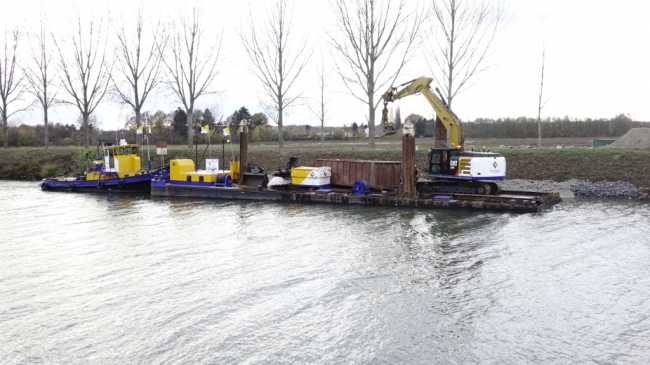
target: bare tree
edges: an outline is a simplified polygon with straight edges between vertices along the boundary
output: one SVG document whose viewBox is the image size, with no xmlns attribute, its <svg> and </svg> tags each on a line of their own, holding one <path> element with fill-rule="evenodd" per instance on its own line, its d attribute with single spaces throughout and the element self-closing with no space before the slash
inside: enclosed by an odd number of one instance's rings
<svg viewBox="0 0 650 365">
<path fill-rule="evenodd" d="M 161 63 L 161 54 L 158 50 L 156 36 L 161 28 L 159 23 L 153 34 L 153 39 L 150 45 L 146 46 L 143 42 L 143 22 L 142 9 L 138 9 L 135 34 L 127 34 L 126 27 L 123 20 L 119 29 L 116 29 L 118 43 L 116 69 L 120 72 L 111 74 L 115 92 L 120 101 L 128 105 L 133 109 L 135 116 L 135 127 L 138 128 L 142 124 L 141 119 L 142 108 L 151 91 L 156 87 L 159 81 L 159 74 Z"/>
<path fill-rule="evenodd" d="M 252 25 L 248 36 L 241 25 L 239 33 L 247 53 L 254 66 L 254 73 L 263 85 L 265 92 L 271 102 L 261 102 L 263 108 L 268 115 L 277 123 L 279 131 L 278 136 L 279 148 L 283 148 L 284 143 L 283 134 L 283 112 L 301 97 L 302 93 L 297 93 L 289 96 L 289 91 L 307 63 L 309 57 L 305 56 L 307 41 L 307 36 L 294 48 L 291 47 L 290 39 L 292 35 L 292 23 L 290 17 L 287 13 L 287 5 L 283 0 L 279 0 L 275 5 L 267 9 L 266 22 L 260 23 L 259 28 L 255 22 Z"/>
<path fill-rule="evenodd" d="M 0 62 L 0 113 L 4 130 L 4 148 L 8 148 L 8 118 L 17 113 L 25 110 L 27 108 L 19 108 L 10 113 L 8 108 L 13 103 L 21 101 L 25 90 L 23 84 L 24 74 L 20 73 L 17 67 L 17 51 L 20 35 L 18 28 L 14 28 L 9 34 L 5 28 L 3 53 Z"/>
<path fill-rule="evenodd" d="M 343 66 L 336 62 L 336 69 L 349 93 L 368 106 L 369 145 L 374 148 L 375 144 L 375 112 L 382 98 L 375 98 L 375 93 L 384 92 L 386 87 L 393 84 L 409 59 L 418 39 L 418 32 L 426 16 L 423 12 L 417 10 L 408 15 L 405 6 L 405 0 L 395 2 L 376 0 L 333 0 L 332 4 L 336 18 L 336 25 L 343 38 L 338 38 L 330 33 L 330 43 L 342 59 Z M 363 95 L 358 97 L 359 88 L 363 91 Z M 391 62 L 395 55 L 397 62 Z"/>
<path fill-rule="evenodd" d="M 321 147 L 324 147 L 324 125 L 326 118 L 326 113 L 329 111 L 326 107 L 329 100 L 325 100 L 325 88 L 326 84 L 325 79 L 325 70 L 323 58 L 321 53 L 321 61 L 319 67 L 317 67 L 317 71 L 318 81 L 317 85 L 319 89 L 319 97 L 320 99 L 318 105 L 314 105 L 308 104 L 309 108 L 316 117 L 320 120 L 321 124 Z"/>
<path fill-rule="evenodd" d="M 537 125 L 538 131 L 538 148 L 542 148 L 541 137 L 541 109 L 545 106 L 549 99 L 543 102 L 542 101 L 543 89 L 545 78 L 544 74 L 545 68 L 545 56 L 546 48 L 544 47 L 541 54 L 541 74 L 540 79 L 538 111 Z"/>
<path fill-rule="evenodd" d="M 434 0 L 432 4 L 433 18 L 431 42 L 428 48 L 428 53 L 432 56 L 429 64 L 435 80 L 438 84 L 444 85 L 443 91 L 447 99 L 449 108 L 455 96 L 467 88 L 471 79 L 487 69 L 490 65 L 484 65 L 486 59 L 492 52 L 493 42 L 497 33 L 505 23 L 505 5 L 499 0 L 495 0 L 497 4 L 492 4 L 491 0 Z"/>
<path fill-rule="evenodd" d="M 59 65 L 63 87 L 69 96 L 69 99 L 63 99 L 59 101 L 77 107 L 83 119 L 83 125 L 85 137 L 84 147 L 88 149 L 89 141 L 89 118 L 106 94 L 110 83 L 112 68 L 112 62 L 106 54 L 107 37 L 102 35 L 102 20 L 97 24 L 92 18 L 87 28 L 82 26 L 81 16 L 77 14 L 77 21 L 76 30 L 69 36 L 73 46 L 69 50 L 63 41 L 54 40 L 59 56 Z M 72 58 L 66 57 L 69 52 L 73 52 Z"/>
<path fill-rule="evenodd" d="M 162 62 L 165 66 L 166 76 L 163 82 L 168 89 L 174 94 L 183 105 L 186 111 L 188 120 L 188 147 L 192 146 L 194 133 L 193 124 L 194 109 L 196 100 L 203 95 L 214 93 L 216 92 L 208 90 L 218 73 L 217 64 L 219 58 L 223 36 L 222 34 L 218 36 L 215 42 L 204 48 L 203 39 L 205 30 L 199 10 L 195 6 L 189 16 L 172 21 L 170 38 L 159 44 L 159 52 L 162 56 Z M 165 51 L 171 53 L 169 57 L 164 56 Z M 162 48 L 166 45 L 166 50 Z"/>
<path fill-rule="evenodd" d="M 54 82 L 54 76 L 51 69 L 52 57 L 51 49 L 47 46 L 48 36 L 44 13 L 41 16 L 41 29 L 33 35 L 27 34 L 29 38 L 31 47 L 30 52 L 30 61 L 29 66 L 24 68 L 25 77 L 28 83 L 26 90 L 36 98 L 43 110 L 44 126 L 44 137 L 45 149 L 49 148 L 49 124 L 48 113 L 49 109 L 55 102 L 58 91 Z"/>
</svg>

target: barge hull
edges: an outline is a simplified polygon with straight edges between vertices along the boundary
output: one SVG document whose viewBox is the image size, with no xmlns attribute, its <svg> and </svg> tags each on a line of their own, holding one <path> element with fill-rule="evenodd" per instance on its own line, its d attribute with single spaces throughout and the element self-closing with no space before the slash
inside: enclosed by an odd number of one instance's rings
<svg viewBox="0 0 650 365">
<path fill-rule="evenodd" d="M 120 179 L 106 179 L 101 181 L 101 185 L 97 183 L 100 181 L 77 180 L 67 181 L 59 181 L 55 179 L 45 179 L 40 184 L 42 190 L 53 191 L 62 191 L 102 193 L 149 193 L 151 185 L 151 180 L 155 174 L 145 174 L 140 176 L 127 178 L 121 181 Z"/>
<path fill-rule="evenodd" d="M 236 187 L 199 187 L 174 185 L 154 180 L 151 187 L 151 197 L 176 197 L 210 199 L 268 201 L 278 201 L 314 204 L 358 205 L 371 206 L 398 207 L 408 207 L 420 209 L 437 209 L 454 208 L 523 213 L 535 213 L 540 212 L 560 202 L 559 193 L 548 193 L 505 191 L 498 195 L 483 195 L 457 194 L 438 196 L 426 199 L 414 199 L 400 198 L 394 195 L 382 194 L 354 195 L 343 192 L 332 192 L 324 193 L 296 190 L 261 190 Z"/>
</svg>

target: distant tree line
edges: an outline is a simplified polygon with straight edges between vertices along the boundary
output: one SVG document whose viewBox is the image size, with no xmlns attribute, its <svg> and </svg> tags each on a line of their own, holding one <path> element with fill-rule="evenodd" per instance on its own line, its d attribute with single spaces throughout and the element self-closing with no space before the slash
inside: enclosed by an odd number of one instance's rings
<svg viewBox="0 0 650 365">
<path fill-rule="evenodd" d="M 541 121 L 542 138 L 619 137 L 628 132 L 631 128 L 650 127 L 650 122 L 634 121 L 624 114 L 620 114 L 610 119 L 603 118 L 579 120 L 575 118 L 566 117 L 560 118 L 548 118 Z M 473 121 L 463 123 L 463 130 L 466 138 L 537 138 L 537 118 L 520 117 L 518 118 L 502 118 L 496 119 L 478 118 Z M 411 114 L 406 118 L 405 122 L 411 122 L 414 126 L 416 137 L 435 137 L 435 119 L 427 119 L 417 114 Z"/>
<path fill-rule="evenodd" d="M 278 128 L 271 126 L 265 113 L 259 112 L 251 115 L 247 108 L 242 106 L 219 124 L 210 109 L 193 111 L 193 132 L 200 144 L 207 143 L 209 137 L 200 134 L 202 126 L 209 125 L 212 144 L 220 143 L 224 140 L 223 127 L 229 127 L 230 133 L 228 139 L 238 143 L 238 133 L 241 120 L 246 119 L 249 123 L 249 141 L 255 142 L 278 141 Z M 542 138 L 619 137 L 628 132 L 631 128 L 650 127 L 650 122 L 634 121 L 624 114 L 620 114 L 610 119 L 605 118 L 580 120 L 573 118 L 548 118 L 542 121 Z M 535 118 L 520 117 L 492 119 L 482 118 L 463 123 L 465 138 L 537 138 L 537 122 Z M 183 144 L 187 139 L 187 115 L 183 107 L 169 113 L 159 110 L 153 113 L 143 112 L 141 116 L 142 125 L 151 126 L 150 144 L 156 141 L 165 141 L 171 144 Z M 334 140 L 365 139 L 366 125 L 359 125 L 355 122 L 349 126 L 317 128 L 309 125 L 288 125 L 283 128 L 283 139 L 287 141 Z M 82 121 L 78 120 L 76 124 L 50 123 L 48 127 L 50 145 L 57 146 L 72 146 L 84 144 L 85 137 Z M 45 125 L 22 125 L 8 126 L 8 145 L 12 147 L 27 146 L 44 146 Z M 136 140 L 136 125 L 134 115 L 128 119 L 124 128 L 117 131 L 102 131 L 92 115 L 89 119 L 90 140 L 103 139 L 112 142 L 123 138 L 132 143 Z M 414 124 L 416 137 L 435 137 L 435 120 L 425 118 L 417 114 L 410 114 L 404 121 Z M 393 123 L 402 123 L 398 113 Z M 400 138 L 399 134 L 387 138 Z"/>
<path fill-rule="evenodd" d="M 619 137 L 628 132 L 631 128 L 650 127 L 650 123 L 634 121 L 624 114 L 620 114 L 610 119 L 605 118 L 580 120 L 567 117 L 559 118 L 548 118 L 541 121 L 542 138 L 566 138 L 589 137 Z M 463 124 L 464 133 L 466 138 L 537 138 L 537 120 L 533 118 L 519 117 L 521 118 L 502 118 L 496 119 L 478 118 L 472 122 L 467 122 Z"/>
<path fill-rule="evenodd" d="M 192 121 L 193 138 L 202 144 L 207 143 L 210 137 L 213 144 L 219 144 L 225 139 L 238 143 L 241 120 L 247 120 L 249 125 L 249 141 L 254 142 L 278 141 L 278 128 L 270 125 L 268 116 L 262 112 L 251 114 L 244 105 L 224 120 L 216 120 L 214 111 L 208 108 L 194 111 Z M 185 109 L 180 107 L 168 113 L 161 110 L 153 112 L 143 111 L 140 116 L 140 124 L 152 145 L 157 141 L 165 141 L 171 144 L 184 144 L 188 137 L 188 117 Z M 366 139 L 363 130 L 367 127 L 354 123 L 349 127 L 333 127 L 317 128 L 310 125 L 289 125 L 282 129 L 283 139 L 288 141 L 329 140 Z M 137 138 L 137 126 L 136 115 L 131 115 L 124 124 L 124 128 L 117 130 L 102 130 L 95 116 L 88 117 L 89 141 L 104 140 L 111 143 L 116 143 L 123 139 L 131 143 L 136 142 L 145 143 Z M 48 123 L 49 146 L 81 146 L 85 144 L 83 121 L 80 117 L 74 124 Z M 8 147 L 37 147 L 44 146 L 45 128 L 43 124 L 37 125 L 8 125 Z M 201 127 L 209 125 L 210 136 L 201 133 Z M 227 138 L 223 132 L 225 127 L 229 128 L 230 134 Z M 4 142 L 4 136 L 0 136 L 0 143 Z M 147 133 L 150 126 L 151 134 Z"/>
</svg>

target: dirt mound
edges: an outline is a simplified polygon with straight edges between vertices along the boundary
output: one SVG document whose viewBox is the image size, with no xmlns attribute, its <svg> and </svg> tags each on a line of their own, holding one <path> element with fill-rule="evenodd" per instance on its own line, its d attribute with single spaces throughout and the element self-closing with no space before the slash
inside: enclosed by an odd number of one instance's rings
<svg viewBox="0 0 650 365">
<path fill-rule="evenodd" d="M 614 148 L 650 148 L 650 128 L 632 128 L 624 135 L 611 144 L 605 147 Z"/>
</svg>

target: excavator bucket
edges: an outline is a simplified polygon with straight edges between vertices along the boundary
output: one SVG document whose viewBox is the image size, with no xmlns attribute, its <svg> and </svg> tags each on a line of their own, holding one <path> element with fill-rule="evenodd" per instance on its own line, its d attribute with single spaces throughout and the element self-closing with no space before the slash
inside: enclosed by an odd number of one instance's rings
<svg viewBox="0 0 650 365">
<path fill-rule="evenodd" d="M 266 188 L 269 181 L 268 176 L 264 167 L 253 167 L 253 165 L 249 164 L 248 171 L 243 173 L 243 175 L 238 183 L 239 186 L 260 187 L 260 186 Z"/>
<path fill-rule="evenodd" d="M 386 107 L 387 102 L 384 100 L 384 108 L 382 111 L 382 115 L 381 124 L 377 127 L 375 129 L 374 133 L 376 137 L 380 137 L 389 135 L 393 135 L 397 133 L 397 129 L 389 122 L 388 117 L 388 111 Z"/>
<path fill-rule="evenodd" d="M 393 127 L 395 126 L 388 124 L 390 125 L 382 125 L 378 128 L 376 128 L 377 133 L 374 134 L 378 137 L 390 135 L 393 135 L 397 133 L 397 130 Z"/>
<path fill-rule="evenodd" d="M 268 176 L 265 172 L 263 173 L 257 173 L 245 172 L 243 177 L 238 184 L 241 186 L 256 187 L 260 186 L 265 188 L 269 181 Z"/>
</svg>

